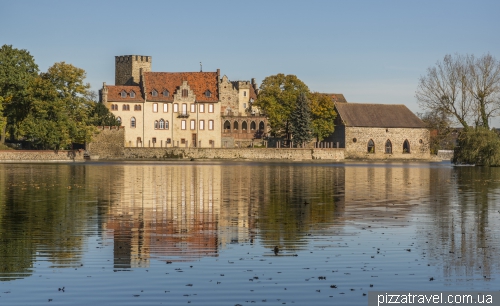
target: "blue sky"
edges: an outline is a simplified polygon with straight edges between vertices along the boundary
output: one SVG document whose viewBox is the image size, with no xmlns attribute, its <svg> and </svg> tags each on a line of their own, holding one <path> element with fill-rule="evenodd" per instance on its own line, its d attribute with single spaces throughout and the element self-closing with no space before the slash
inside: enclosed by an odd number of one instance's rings
<svg viewBox="0 0 500 306">
<path fill-rule="evenodd" d="M 95 91 L 101 88 L 103 82 L 114 85 L 114 56 L 135 54 L 153 56 L 152 71 L 199 71 L 199 61 L 203 63 L 203 71 L 214 71 L 218 68 L 232 80 L 248 80 L 254 77 L 260 83 L 266 76 L 281 73 L 297 75 L 312 91 L 343 93 L 349 102 L 405 104 L 414 112 L 422 112 L 414 97 L 419 77 L 425 75 L 427 69 L 447 54 L 468 53 L 480 56 L 488 52 L 500 59 L 500 1 L 242 1 L 49 1 L 17 1 L 2 1 L 0 8 L 0 45 L 8 44 L 20 49 L 27 49 L 34 57 L 42 72 L 56 62 L 64 61 L 86 70 L 87 80 Z M 493 126 L 500 127 L 499 120 L 495 120 Z"/>
</svg>

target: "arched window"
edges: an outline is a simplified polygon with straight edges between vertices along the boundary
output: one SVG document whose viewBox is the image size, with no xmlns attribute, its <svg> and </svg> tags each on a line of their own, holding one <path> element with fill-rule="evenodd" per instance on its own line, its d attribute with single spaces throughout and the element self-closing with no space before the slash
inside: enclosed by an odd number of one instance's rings
<svg viewBox="0 0 500 306">
<path fill-rule="evenodd" d="M 247 128 L 247 123 L 248 122 L 244 121 L 242 123 L 242 130 L 246 130 Z"/>
<path fill-rule="evenodd" d="M 250 125 L 250 129 L 253 130 L 257 129 L 256 128 L 256 124 L 253 120 Z"/>
<path fill-rule="evenodd" d="M 116 117 L 116 119 L 121 125 L 121 117 Z"/>
<path fill-rule="evenodd" d="M 403 144 L 403 153 L 410 153 L 410 144 L 408 140 L 406 139 Z"/>
<path fill-rule="evenodd" d="M 230 130 L 231 128 L 230 122 L 226 120 L 224 123 L 224 130 Z"/>
<path fill-rule="evenodd" d="M 373 140 L 371 138 L 368 142 L 367 151 L 369 153 L 375 153 L 375 145 Z"/>
<path fill-rule="evenodd" d="M 262 120 L 259 124 L 259 131 L 264 131 L 265 125 L 263 121 Z"/>
<path fill-rule="evenodd" d="M 135 128 L 136 126 L 136 121 L 135 117 L 132 117 L 130 120 L 130 124 L 131 128 Z"/>
<path fill-rule="evenodd" d="M 159 124 L 159 129 L 164 129 L 164 127 L 165 121 L 162 119 L 160 119 Z"/>
<path fill-rule="evenodd" d="M 238 130 L 238 123 L 236 120 L 233 125 L 233 129 L 236 130 Z"/>
<path fill-rule="evenodd" d="M 392 153 L 392 144 L 390 140 L 387 140 L 385 144 L 385 153 L 390 154 Z"/>
<path fill-rule="evenodd" d="M 154 129 L 158 129 L 158 122 L 156 119 L 154 122 Z"/>
<path fill-rule="evenodd" d="M 169 129 L 169 121 L 165 121 L 165 129 Z"/>
</svg>

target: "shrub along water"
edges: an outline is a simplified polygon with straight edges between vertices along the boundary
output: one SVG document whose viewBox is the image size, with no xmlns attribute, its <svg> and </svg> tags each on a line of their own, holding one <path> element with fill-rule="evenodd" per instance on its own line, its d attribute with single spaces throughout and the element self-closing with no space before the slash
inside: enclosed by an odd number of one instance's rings
<svg viewBox="0 0 500 306">
<path fill-rule="evenodd" d="M 470 128 L 463 131 L 458 138 L 458 146 L 455 150 L 453 161 L 454 164 L 472 164 L 484 166 L 500 166 L 500 138 L 497 132 L 486 128 L 478 127 L 476 128 Z"/>
</svg>

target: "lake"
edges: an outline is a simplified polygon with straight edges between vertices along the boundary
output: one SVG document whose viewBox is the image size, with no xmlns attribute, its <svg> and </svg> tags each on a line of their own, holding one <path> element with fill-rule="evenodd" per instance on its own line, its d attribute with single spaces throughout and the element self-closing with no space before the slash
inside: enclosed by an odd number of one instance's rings
<svg viewBox="0 0 500 306">
<path fill-rule="evenodd" d="M 497 291 L 500 286 L 500 168 L 454 167 L 449 163 L 324 163 L 205 161 L 174 161 L 168 162 L 92 162 L 65 164 L 0 164 L 0 305 L 164 305 L 367 305 L 368 291 L 395 291 L 450 290 Z"/>
</svg>

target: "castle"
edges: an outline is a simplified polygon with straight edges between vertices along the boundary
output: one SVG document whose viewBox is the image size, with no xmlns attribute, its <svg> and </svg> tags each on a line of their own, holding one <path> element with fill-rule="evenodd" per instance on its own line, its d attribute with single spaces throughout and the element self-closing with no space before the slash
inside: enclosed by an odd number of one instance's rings
<svg viewBox="0 0 500 306">
<path fill-rule="evenodd" d="M 248 81 L 230 81 L 225 75 L 221 77 L 219 68 L 216 72 L 180 72 L 151 72 L 152 56 L 129 55 L 115 57 L 115 86 L 104 83 L 100 93 L 100 100 L 125 127 L 125 147 L 210 147 L 215 148 L 241 146 L 249 146 L 254 140 L 263 138 L 267 130 L 267 119 L 253 103 L 257 97 L 258 89 L 255 79 Z"/>
</svg>

